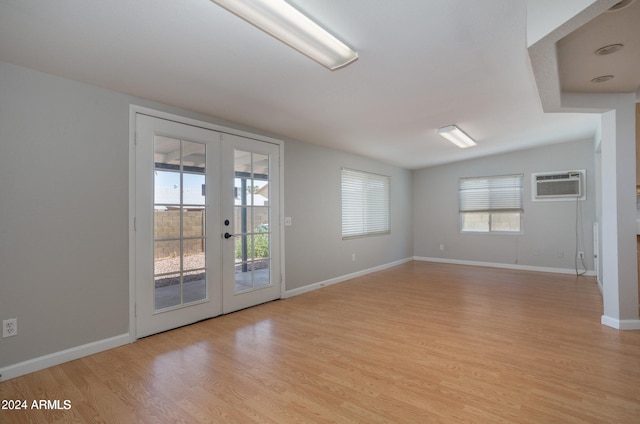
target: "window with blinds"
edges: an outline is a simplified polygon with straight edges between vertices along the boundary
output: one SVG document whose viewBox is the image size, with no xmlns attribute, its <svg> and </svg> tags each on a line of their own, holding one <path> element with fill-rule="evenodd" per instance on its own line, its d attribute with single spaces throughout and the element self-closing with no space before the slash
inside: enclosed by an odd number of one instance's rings
<svg viewBox="0 0 640 424">
<path fill-rule="evenodd" d="M 462 232 L 493 232 L 520 233 L 523 209 L 523 174 L 512 175 L 466 178 L 459 179 L 459 208 Z"/>
<path fill-rule="evenodd" d="M 390 233 L 389 219 L 390 201 L 390 177 L 371 173 L 342 168 L 342 239 Z"/>
</svg>

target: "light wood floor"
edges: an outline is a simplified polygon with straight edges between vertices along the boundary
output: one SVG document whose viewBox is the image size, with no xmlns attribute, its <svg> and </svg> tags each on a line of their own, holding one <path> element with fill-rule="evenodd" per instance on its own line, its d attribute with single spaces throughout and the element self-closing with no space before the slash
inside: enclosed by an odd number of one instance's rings
<svg viewBox="0 0 640 424">
<path fill-rule="evenodd" d="M 137 341 L 132 344 L 0 383 L 0 399 L 69 399 L 73 405 L 69 411 L 0 411 L 0 422 L 157 423 L 432 423 L 640 423 L 640 332 L 621 332 L 598 324 L 602 313 L 600 293 L 593 278 L 418 262 L 413 262 L 286 300 L 277 301 Z"/>
</svg>

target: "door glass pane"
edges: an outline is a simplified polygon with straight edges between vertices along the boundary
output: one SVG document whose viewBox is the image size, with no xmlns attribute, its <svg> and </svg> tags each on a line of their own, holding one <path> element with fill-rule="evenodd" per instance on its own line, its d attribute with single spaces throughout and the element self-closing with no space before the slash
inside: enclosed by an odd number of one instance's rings
<svg viewBox="0 0 640 424">
<path fill-rule="evenodd" d="M 251 264 L 247 263 L 236 264 L 235 271 L 235 293 L 251 290 L 253 289 L 252 274 L 251 268 Z"/>
<path fill-rule="evenodd" d="M 157 241 L 154 243 L 155 249 L 155 261 L 154 266 L 155 276 L 154 280 L 155 300 L 155 309 L 161 309 L 178 305 L 182 302 L 180 293 L 181 289 L 180 260 L 180 240 L 169 240 L 167 241 Z"/>
<path fill-rule="evenodd" d="M 234 229 L 237 236 L 235 243 L 235 292 L 242 292 L 256 289 L 270 285 L 270 269 L 269 264 L 270 236 L 269 223 L 270 216 L 269 193 L 269 156 L 251 152 L 236 150 L 234 154 L 234 163 L 235 179 L 234 186 L 235 204 Z"/>
<path fill-rule="evenodd" d="M 156 135 L 154 138 L 154 153 L 155 169 L 163 169 L 180 170 L 180 150 L 181 140 L 179 139 Z"/>
<path fill-rule="evenodd" d="M 183 170 L 189 172 L 205 174 L 206 169 L 205 162 L 206 164 L 205 148 L 205 144 L 186 141 L 183 141 L 183 151 L 182 155 L 183 159 Z"/>
<path fill-rule="evenodd" d="M 183 258 L 182 267 L 184 271 L 198 269 L 205 269 L 205 253 L 204 244 L 205 240 L 203 239 L 187 239 L 183 241 Z"/>
<path fill-rule="evenodd" d="M 235 204 L 240 206 L 251 205 L 251 189 L 250 180 L 245 177 L 236 177 L 234 181 L 234 188 Z M 240 173 L 235 175 L 241 175 Z"/>
<path fill-rule="evenodd" d="M 173 307 L 181 304 L 180 273 L 177 273 L 160 276 L 155 276 L 155 310 Z"/>
<path fill-rule="evenodd" d="M 256 153 L 253 153 L 252 156 L 254 179 L 263 179 L 268 181 L 269 171 L 269 157 L 270 156 Z"/>
<path fill-rule="evenodd" d="M 189 303 L 205 299 L 207 297 L 205 271 L 203 270 L 196 270 L 194 271 L 185 272 L 184 276 L 183 293 L 183 297 L 184 303 Z"/>
<path fill-rule="evenodd" d="M 251 152 L 244 151 L 240 150 L 234 150 L 234 169 L 236 173 L 247 174 L 251 173 Z"/>
<path fill-rule="evenodd" d="M 254 267 L 254 287 L 259 288 L 271 285 L 270 284 L 270 280 L 269 276 L 270 272 L 270 260 L 263 260 L 255 262 Z"/>
<path fill-rule="evenodd" d="M 172 239 L 180 238 L 180 211 L 177 209 L 169 209 L 166 207 L 162 207 L 158 206 L 154 211 L 154 236 L 155 240 Z M 158 256 L 156 251 L 156 253 L 156 259 Z"/>
<path fill-rule="evenodd" d="M 254 206 L 265 206 L 269 204 L 268 194 L 268 190 L 269 186 L 267 181 L 253 179 L 252 183 L 252 187 L 251 192 L 253 194 L 253 198 L 251 204 Z"/>
<path fill-rule="evenodd" d="M 156 275 L 179 272 L 180 270 L 180 240 L 171 240 L 167 241 L 157 241 L 154 243 L 155 251 L 155 260 L 154 267 Z"/>
<path fill-rule="evenodd" d="M 248 241 L 251 242 L 247 235 L 239 235 L 241 236 L 236 236 L 235 241 L 235 262 L 236 264 L 248 261 L 251 257 L 250 249 Z"/>
<path fill-rule="evenodd" d="M 206 148 L 205 144 L 156 135 L 154 139 L 155 159 L 154 185 L 155 189 L 154 204 L 154 275 L 155 311 L 176 307 L 207 298 L 205 245 L 206 241 L 205 227 L 206 205 L 205 175 L 206 167 Z"/>
<path fill-rule="evenodd" d="M 270 209 L 267 207 L 263 207 L 257 206 L 253 208 L 253 227 L 255 232 L 267 232 L 269 229 L 269 215 Z"/>
<path fill-rule="evenodd" d="M 234 234 L 246 234 L 250 227 L 249 223 L 251 220 L 251 209 L 246 207 L 235 207 L 234 214 Z"/>
<path fill-rule="evenodd" d="M 180 205 L 180 187 L 181 185 L 179 172 L 173 172 L 161 171 L 155 170 L 154 201 L 156 208 L 160 205 Z"/>
<path fill-rule="evenodd" d="M 183 208 L 182 219 L 183 237 L 205 237 L 205 212 L 203 208 Z"/>
<path fill-rule="evenodd" d="M 197 174 L 183 174 L 183 203 L 189 205 L 205 205 L 205 176 Z"/>
<path fill-rule="evenodd" d="M 265 232 L 253 234 L 253 260 L 260 260 L 265 258 L 269 258 L 269 233 Z"/>
<path fill-rule="evenodd" d="M 204 245 L 205 240 L 203 239 L 188 239 L 184 241 L 185 247 L 185 254 L 183 257 L 183 298 L 185 303 L 201 300 L 206 298 L 206 276 L 205 265 L 206 259 Z"/>
</svg>

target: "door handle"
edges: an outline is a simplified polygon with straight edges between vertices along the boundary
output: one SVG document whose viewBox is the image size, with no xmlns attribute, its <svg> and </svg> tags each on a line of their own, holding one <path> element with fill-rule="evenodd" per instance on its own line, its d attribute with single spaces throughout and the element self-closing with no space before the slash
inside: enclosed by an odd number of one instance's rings
<svg viewBox="0 0 640 424">
<path fill-rule="evenodd" d="M 236 235 L 228 233 L 227 231 L 224 235 L 224 238 L 227 239 L 232 238 L 230 237 L 235 237 Z"/>
</svg>

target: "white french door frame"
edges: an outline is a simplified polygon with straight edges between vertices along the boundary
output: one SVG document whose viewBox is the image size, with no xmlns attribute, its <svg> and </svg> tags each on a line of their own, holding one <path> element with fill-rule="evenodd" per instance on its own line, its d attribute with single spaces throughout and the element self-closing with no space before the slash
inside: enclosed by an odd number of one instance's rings
<svg viewBox="0 0 640 424">
<path fill-rule="evenodd" d="M 136 115 L 140 114 L 215 131 L 220 133 L 233 135 L 273 144 L 278 146 L 280 162 L 279 171 L 279 214 L 277 218 L 280 242 L 278 250 L 280 275 L 278 283 L 278 276 L 273 275 L 274 283 L 280 285 L 280 296 L 284 297 L 285 290 L 284 223 L 284 168 L 283 164 L 284 142 L 280 140 L 208 122 L 169 113 L 136 105 L 130 105 L 129 118 L 129 219 L 128 227 L 129 239 L 129 342 L 137 340 L 136 319 L 136 236 L 135 229 L 136 209 Z"/>
</svg>

